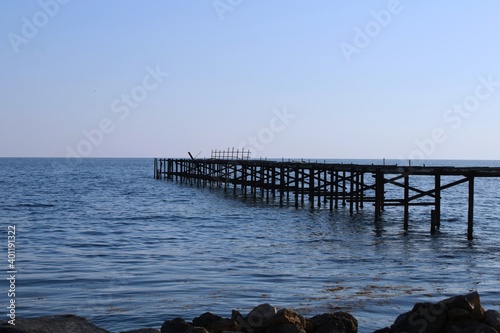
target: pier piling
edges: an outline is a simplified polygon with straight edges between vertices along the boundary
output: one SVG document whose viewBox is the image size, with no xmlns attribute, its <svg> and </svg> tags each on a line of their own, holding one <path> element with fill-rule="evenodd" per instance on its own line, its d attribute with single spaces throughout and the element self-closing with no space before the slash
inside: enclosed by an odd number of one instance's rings
<svg viewBox="0 0 500 333">
<path fill-rule="evenodd" d="M 467 236 L 468 240 L 472 240 L 473 238 L 473 227 L 474 207 L 474 177 L 470 175 L 469 179 L 468 208 L 468 227 Z"/>
<path fill-rule="evenodd" d="M 165 179 L 198 186 L 222 188 L 227 192 L 232 186 L 234 195 L 240 193 L 245 198 L 269 201 L 279 195 L 279 205 L 283 206 L 293 200 L 296 208 L 303 206 L 307 194 L 310 209 L 323 208 L 332 210 L 349 204 L 349 215 L 353 215 L 367 203 L 373 204 L 375 220 L 381 219 L 385 206 L 403 206 L 403 228 L 408 231 L 410 210 L 410 206 L 432 206 L 430 231 L 434 233 L 441 228 L 442 203 L 441 197 L 442 191 L 468 181 L 468 198 L 467 239 L 473 240 L 474 208 L 474 179 L 480 177 L 500 178 L 500 168 L 470 168 L 411 166 L 405 167 L 394 165 L 372 165 L 306 162 L 259 160 L 251 160 L 247 158 L 175 159 L 158 159 L 154 160 L 154 179 Z M 410 179 L 420 176 L 430 176 L 434 178 L 432 189 L 419 189 Z M 403 193 L 396 191 L 389 191 L 386 198 L 386 187 L 403 188 Z M 234 157 L 243 152 L 229 151 L 222 157 Z M 452 177 L 451 182 L 446 183 L 447 177 Z"/>
</svg>

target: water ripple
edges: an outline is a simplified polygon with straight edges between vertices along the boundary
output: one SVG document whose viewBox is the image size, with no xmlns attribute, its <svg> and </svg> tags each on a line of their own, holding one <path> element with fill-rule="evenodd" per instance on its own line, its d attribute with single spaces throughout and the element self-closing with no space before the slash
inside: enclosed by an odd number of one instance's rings
<svg viewBox="0 0 500 333">
<path fill-rule="evenodd" d="M 221 190 L 193 187 L 151 179 L 151 160 L 91 159 L 72 165 L 63 160 L 41 159 L 30 160 L 0 159 L 3 173 L 1 184 L 5 199 L 2 203 L 2 228 L 16 222 L 19 245 L 18 260 L 21 312 L 22 317 L 74 312 L 109 330 L 121 331 L 144 326 L 160 327 L 163 320 L 180 316 L 190 319 L 208 310 L 228 317 L 233 307 L 245 311 L 260 303 L 291 307 L 307 315 L 336 310 L 350 310 L 360 321 L 360 332 L 368 332 L 389 324 L 400 313 L 410 309 L 416 301 L 434 301 L 445 297 L 478 289 L 485 307 L 499 309 L 500 261 L 497 233 L 500 195 L 496 182 L 477 181 L 475 242 L 466 241 L 466 186 L 443 192 L 443 214 L 441 231 L 432 237 L 429 233 L 430 217 L 428 209 L 411 208 L 410 229 L 405 232 L 402 227 L 402 208 L 387 207 L 380 221 L 375 223 L 371 207 L 367 207 L 352 218 L 344 207 L 336 211 L 300 209 L 235 197 Z M 29 168 L 35 162 L 39 167 Z"/>
</svg>

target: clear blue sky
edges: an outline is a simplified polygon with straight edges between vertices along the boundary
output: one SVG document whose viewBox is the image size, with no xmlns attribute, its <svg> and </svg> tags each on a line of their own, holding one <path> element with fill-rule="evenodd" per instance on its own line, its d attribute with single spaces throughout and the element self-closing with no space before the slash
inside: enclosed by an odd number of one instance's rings
<svg viewBox="0 0 500 333">
<path fill-rule="evenodd" d="M 0 5 L 0 83 L 1 87 L 0 156 L 187 157 L 188 151 L 208 157 L 212 148 L 243 147 L 252 149 L 255 157 L 500 159 L 500 45 L 498 41 L 500 4 L 498 0 L 470 1 L 422 1 L 283 0 L 113 1 L 51 0 L 29 1 L 1 0 Z"/>
</svg>

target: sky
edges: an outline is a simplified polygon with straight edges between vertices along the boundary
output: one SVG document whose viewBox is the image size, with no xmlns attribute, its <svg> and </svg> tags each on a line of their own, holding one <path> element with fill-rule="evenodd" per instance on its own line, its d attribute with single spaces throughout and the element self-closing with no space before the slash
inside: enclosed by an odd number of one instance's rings
<svg viewBox="0 0 500 333">
<path fill-rule="evenodd" d="M 249 149 L 255 158 L 301 158 L 500 159 L 500 47 L 498 43 L 500 2 L 496 0 L 471 1 L 389 0 L 382 1 L 324 0 L 152 0 L 148 1 L 114 0 L 1 0 L 0 5 L 0 157 L 188 157 L 188 153 L 209 158 L 212 150 Z"/>
</svg>

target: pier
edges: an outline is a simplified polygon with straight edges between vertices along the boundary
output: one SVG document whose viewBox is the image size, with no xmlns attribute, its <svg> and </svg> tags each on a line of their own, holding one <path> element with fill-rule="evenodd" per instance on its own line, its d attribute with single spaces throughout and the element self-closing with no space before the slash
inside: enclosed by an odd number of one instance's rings
<svg viewBox="0 0 500 333">
<path fill-rule="evenodd" d="M 441 192 L 463 183 L 468 183 L 467 239 L 473 240 L 474 212 L 474 179 L 482 177 L 500 177 L 500 168 L 476 167 L 468 167 L 460 168 L 454 167 L 379 165 L 373 165 L 296 161 L 254 160 L 243 154 L 211 154 L 215 158 L 205 159 L 176 159 L 154 158 L 154 179 L 174 180 L 192 185 L 218 187 L 246 197 L 279 200 L 280 205 L 308 206 L 312 209 L 320 208 L 337 209 L 341 206 L 348 207 L 351 215 L 368 204 L 373 205 L 375 210 L 375 219 L 379 219 L 386 206 L 403 206 L 403 226 L 406 231 L 409 226 L 409 214 L 411 206 L 430 206 L 430 233 L 440 229 L 441 217 Z M 421 176 L 433 177 L 433 185 L 431 189 L 418 188 L 412 178 Z"/>
</svg>

